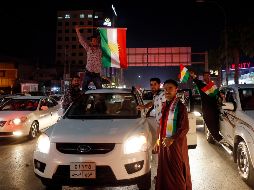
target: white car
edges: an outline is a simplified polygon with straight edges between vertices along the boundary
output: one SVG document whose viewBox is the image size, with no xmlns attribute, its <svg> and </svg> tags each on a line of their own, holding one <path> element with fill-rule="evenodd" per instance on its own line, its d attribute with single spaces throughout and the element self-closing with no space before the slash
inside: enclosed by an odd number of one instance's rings
<svg viewBox="0 0 254 190">
<path fill-rule="evenodd" d="M 85 96 L 69 107 L 64 116 L 59 122 L 39 137 L 34 155 L 34 172 L 41 180 L 44 185 L 49 186 L 57 187 L 65 184 L 100 185 L 112 186 L 137 184 L 140 189 L 149 189 L 151 185 L 151 166 L 152 136 L 152 129 L 143 113 L 137 111 L 136 106 L 140 104 L 142 100 L 138 93 L 134 91 L 121 89 L 99 89 L 87 91 Z"/>
<path fill-rule="evenodd" d="M 222 107 L 220 121 L 220 131 L 225 141 L 224 145 L 232 151 L 234 159 L 238 166 L 238 170 L 240 175 L 245 182 L 254 188 L 254 131 L 254 84 L 241 84 L 239 85 L 230 85 L 226 87 L 221 88 L 225 93 L 225 100 Z M 206 128 L 206 133 L 208 142 L 213 143 L 214 142 L 208 130 Z"/>
<path fill-rule="evenodd" d="M 31 139 L 36 137 L 39 131 L 48 127 L 49 127 L 57 122 L 59 118 L 58 111 L 59 107 L 58 103 L 54 100 L 50 98 L 41 96 L 16 96 L 18 97 L 13 97 L 9 100 L 0 106 L 0 137 L 11 137 L 26 136 L 28 135 Z"/>
<path fill-rule="evenodd" d="M 95 90 L 87 91 L 85 96 L 78 102 L 71 105 L 64 115 L 63 119 L 39 137 L 34 155 L 34 172 L 41 180 L 44 185 L 55 188 L 64 184 L 78 185 L 113 186 L 137 184 L 140 189 L 150 189 L 151 185 L 151 153 L 154 144 L 152 142 L 155 135 L 154 127 L 149 124 L 149 118 L 146 118 L 145 113 L 137 110 L 136 106 L 143 103 L 140 95 L 136 90 L 118 89 L 99 89 Z"/>
</svg>

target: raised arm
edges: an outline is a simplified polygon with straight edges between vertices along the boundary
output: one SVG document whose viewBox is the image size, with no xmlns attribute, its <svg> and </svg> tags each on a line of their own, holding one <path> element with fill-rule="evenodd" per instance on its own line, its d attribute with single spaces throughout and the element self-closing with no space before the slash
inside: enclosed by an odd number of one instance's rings
<svg viewBox="0 0 254 190">
<path fill-rule="evenodd" d="M 75 29 L 80 43 L 84 48 L 86 51 L 86 52 L 89 51 L 89 46 L 87 42 L 81 34 L 80 31 L 81 28 L 82 30 L 82 27 L 76 26 Z"/>
</svg>

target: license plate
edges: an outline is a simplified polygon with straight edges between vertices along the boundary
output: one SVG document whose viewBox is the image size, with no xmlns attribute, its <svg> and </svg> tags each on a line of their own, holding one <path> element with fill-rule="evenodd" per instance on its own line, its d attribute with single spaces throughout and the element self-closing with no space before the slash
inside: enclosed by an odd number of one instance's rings
<svg viewBox="0 0 254 190">
<path fill-rule="evenodd" d="M 96 166 L 95 162 L 73 162 L 71 163 L 70 164 L 70 178 L 80 178 L 91 179 L 95 179 L 96 177 Z"/>
</svg>

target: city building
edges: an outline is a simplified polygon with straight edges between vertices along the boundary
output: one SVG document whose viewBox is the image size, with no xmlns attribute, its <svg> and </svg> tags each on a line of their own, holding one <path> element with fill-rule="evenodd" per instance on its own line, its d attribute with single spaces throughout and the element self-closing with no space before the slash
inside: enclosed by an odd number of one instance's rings
<svg viewBox="0 0 254 190">
<path fill-rule="evenodd" d="M 17 78 L 17 69 L 15 63 L 11 62 L 7 62 L 3 61 L 3 63 L 1 60 L 0 65 L 0 87 L 1 93 L 11 93 L 12 89 Z"/>
<path fill-rule="evenodd" d="M 239 84 L 254 84 L 254 64 L 253 60 L 249 60 L 247 61 L 241 62 L 238 64 L 239 70 Z M 235 63 L 231 64 L 230 65 L 228 76 L 228 84 L 235 84 L 234 78 L 235 74 Z M 222 84 L 225 85 L 226 85 L 226 73 L 224 68 L 222 71 Z"/>
</svg>

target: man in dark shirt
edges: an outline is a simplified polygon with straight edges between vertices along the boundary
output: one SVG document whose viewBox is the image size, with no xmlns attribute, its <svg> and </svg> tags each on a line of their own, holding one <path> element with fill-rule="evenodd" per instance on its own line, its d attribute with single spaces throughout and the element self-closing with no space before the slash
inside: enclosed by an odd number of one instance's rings
<svg viewBox="0 0 254 190">
<path fill-rule="evenodd" d="M 80 89 L 80 82 L 81 84 L 80 77 L 77 75 L 75 75 L 72 79 L 70 87 L 67 89 L 64 95 L 63 105 L 63 109 L 66 110 L 67 110 L 67 109 L 70 105 L 72 103 L 79 99 L 83 93 Z"/>
</svg>

